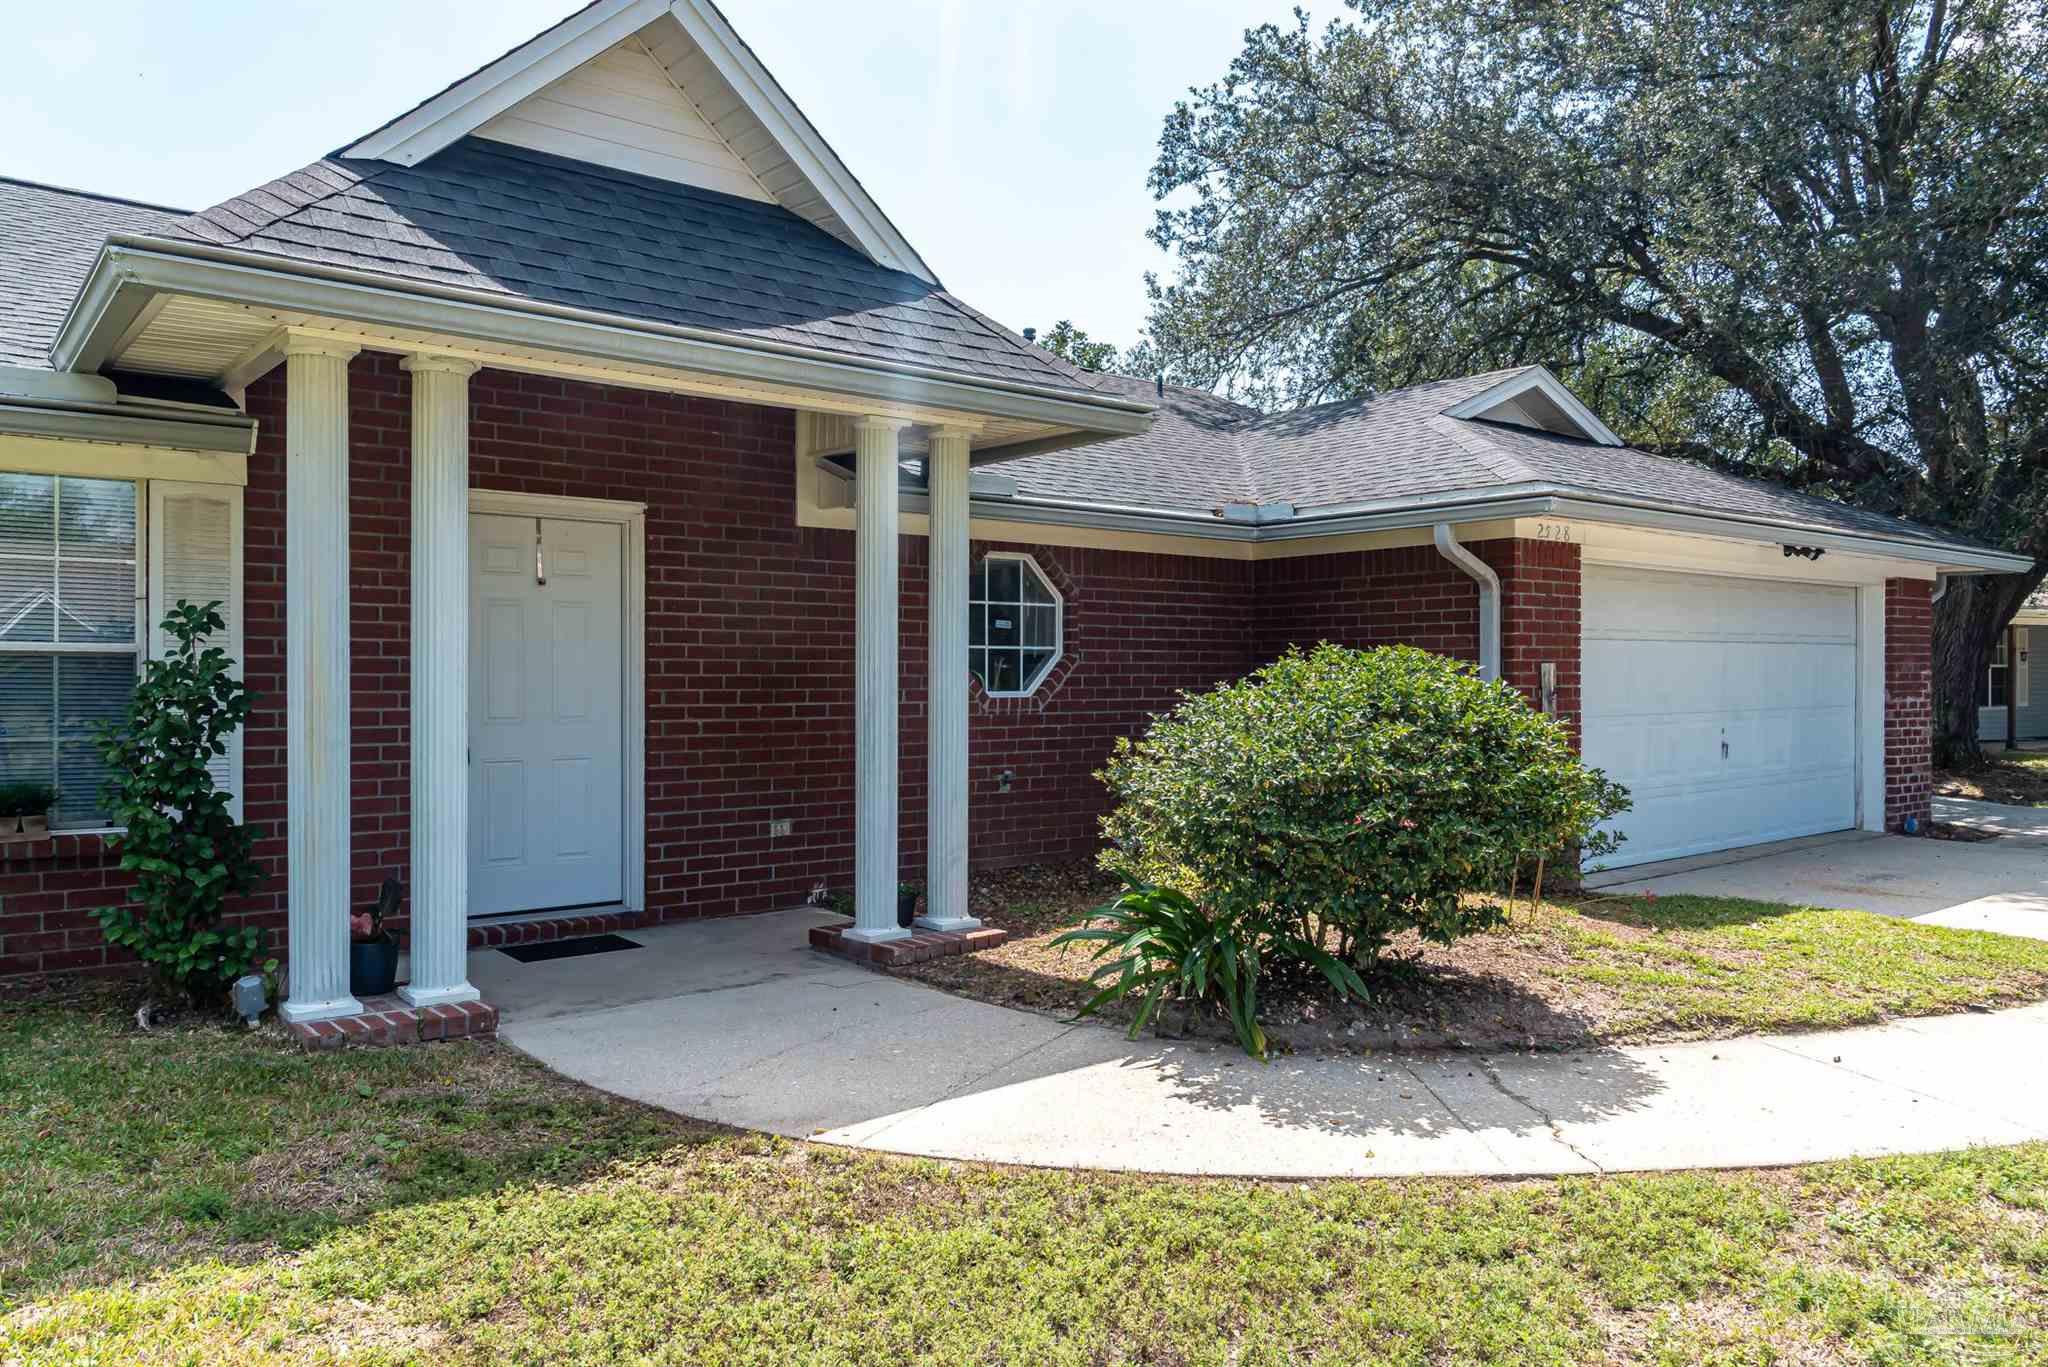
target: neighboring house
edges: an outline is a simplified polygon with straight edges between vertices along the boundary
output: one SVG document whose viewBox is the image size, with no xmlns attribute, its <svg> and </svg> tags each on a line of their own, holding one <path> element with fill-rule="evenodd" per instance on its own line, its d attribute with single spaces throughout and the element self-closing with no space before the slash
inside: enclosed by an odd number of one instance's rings
<svg viewBox="0 0 2048 1367">
<path fill-rule="evenodd" d="M 602 0 L 305 170 L 192 216 L 14 183 L 0 195 L 0 465 L 20 516 L 0 527 L 7 599 L 41 592 L 88 617 L 119 580 L 139 606 L 127 642 L 8 639 L 9 657 L 51 687 L 7 692 L 7 732 L 72 790 L 55 725 L 71 689 L 105 712 L 167 603 L 218 597 L 258 707 L 223 771 L 275 876 L 244 913 L 288 930 L 290 1021 L 354 1013 L 346 981 L 346 912 L 393 872 L 409 882 L 413 1001 L 464 1002 L 469 938 L 556 934 L 563 916 L 675 919 L 786 906 L 821 886 L 856 888 L 856 938 L 891 938 L 897 877 L 927 877 L 931 923 L 965 926 L 967 867 L 1079 855 L 1093 847 L 1104 754 L 1178 694 L 1239 675 L 1293 644 L 1409 642 L 1474 660 L 1565 720 L 1637 798 L 1624 857 L 1638 861 L 1819 831 L 1894 827 L 1928 812 L 1929 600 L 1937 575 L 2015 571 L 2024 561 L 1921 528 L 1627 449 L 1547 372 L 1531 366 L 1268 418 L 1204 394 L 1079 372 L 954 299 L 707 0 Z M 0 974 L 113 965 L 84 914 L 116 881 L 85 785 L 67 793 L 66 836 L 12 851 L 0 916 Z"/>
<path fill-rule="evenodd" d="M 2013 618 L 2011 636 L 1999 640 L 1979 693 L 1980 740 L 2003 742 L 2011 733 L 2017 740 L 2048 739 L 2048 681 L 2034 664 L 2043 648 L 2048 648 L 2048 589 L 2034 594 Z M 2017 699 L 2017 715 L 2008 716 L 2008 706 Z"/>
</svg>

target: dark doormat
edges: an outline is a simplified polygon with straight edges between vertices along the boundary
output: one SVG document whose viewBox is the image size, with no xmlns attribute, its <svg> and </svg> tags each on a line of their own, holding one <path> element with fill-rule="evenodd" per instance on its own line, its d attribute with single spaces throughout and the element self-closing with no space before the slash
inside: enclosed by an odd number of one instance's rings
<svg viewBox="0 0 2048 1367">
<path fill-rule="evenodd" d="M 642 948 L 641 944 L 618 935 L 605 934 L 501 947 L 499 951 L 523 963 L 531 963 Z"/>
</svg>

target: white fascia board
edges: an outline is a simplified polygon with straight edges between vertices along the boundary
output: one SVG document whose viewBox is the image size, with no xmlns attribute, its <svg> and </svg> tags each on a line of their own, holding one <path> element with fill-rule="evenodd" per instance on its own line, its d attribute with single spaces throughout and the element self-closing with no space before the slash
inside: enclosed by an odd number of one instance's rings
<svg viewBox="0 0 2048 1367">
<path fill-rule="evenodd" d="M 1269 523 L 1232 522 L 1199 511 L 1039 498 L 1023 495 L 999 505 L 974 504 L 976 517 L 1174 534 L 1230 541 L 1289 542 L 1370 532 L 1423 529 L 1437 525 L 1519 518 L 1555 518 L 1609 524 L 1767 545 L 1819 546 L 1842 554 L 1933 567 L 1951 574 L 2021 572 L 2032 566 L 2028 557 L 1943 543 L 1926 543 L 1603 501 L 1540 486 L 1508 486 L 1480 498 L 1464 493 L 1397 501 Z"/>
<path fill-rule="evenodd" d="M 345 149 L 343 156 L 415 165 L 458 140 L 500 113 L 628 37 L 669 9 L 668 0 L 599 0 Z"/>
<path fill-rule="evenodd" d="M 1769 544 L 1812 546 L 1844 553 L 1930 565 L 1947 574 L 2018 573 L 2032 568 L 2031 557 L 1947 543 L 1929 542 L 1839 531 L 1723 514 L 1697 513 L 1622 500 L 1592 499 L 1567 493 L 1553 500 L 1555 516 Z"/>
<path fill-rule="evenodd" d="M 884 213 L 714 5 L 701 0 L 675 0 L 667 9 L 685 32 L 857 238 L 862 246 L 878 263 L 918 276 L 937 288 L 938 278 Z"/>
<path fill-rule="evenodd" d="M 877 360 L 858 362 L 831 353 L 703 329 L 625 320 L 617 316 L 453 287 L 396 282 L 367 272 L 310 265 L 200 244 L 116 236 L 103 250 L 53 345 L 56 369 L 94 371 L 106 362 L 113 344 L 154 293 L 172 293 L 369 326 L 430 332 L 542 352 L 657 367 L 822 391 L 850 397 L 1005 417 L 1121 437 L 1150 430 L 1154 406 L 1109 396 L 1027 385 Z"/>
<path fill-rule="evenodd" d="M 1627 444 L 1608 427 L 1545 367 L 1535 365 L 1444 411 L 1446 417 L 1464 419 L 1473 418 L 1532 389 L 1540 391 L 1560 408 L 1579 426 L 1586 437 L 1603 445 L 1622 446 Z"/>
</svg>

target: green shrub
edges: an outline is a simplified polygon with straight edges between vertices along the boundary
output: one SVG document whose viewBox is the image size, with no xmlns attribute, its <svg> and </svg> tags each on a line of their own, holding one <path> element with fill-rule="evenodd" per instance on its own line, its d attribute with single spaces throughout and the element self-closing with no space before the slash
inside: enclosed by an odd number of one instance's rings
<svg viewBox="0 0 2048 1367">
<path fill-rule="evenodd" d="M 25 816 L 41 816 L 50 812 L 55 805 L 58 795 L 57 790 L 49 784 L 37 782 L 11 782 L 0 784 L 0 818 L 17 818 Z"/>
<path fill-rule="evenodd" d="M 1104 821 L 1107 867 L 1131 879 L 1179 888 L 1220 921 L 1280 925 L 1302 942 L 1327 946 L 1359 967 L 1369 967 L 1393 936 L 1408 928 L 1439 944 L 1500 923 L 1501 907 L 1465 893 L 1504 887 L 1521 860 L 1611 851 L 1617 841 L 1595 828 L 1629 806 L 1625 790 L 1580 763 L 1561 724 L 1535 711 L 1508 685 L 1481 681 L 1471 666 L 1406 646 L 1360 652 L 1324 644 L 1309 654 L 1293 652 L 1239 682 L 1186 698 L 1136 741 L 1120 740 L 1102 776 L 1117 804 Z"/>
<path fill-rule="evenodd" d="M 174 645 L 166 658 L 149 661 L 122 723 L 100 729 L 96 742 L 113 778 L 108 786 L 109 819 L 126 830 L 114 840 L 121 868 L 137 877 L 128 903 L 94 911 L 108 941 L 133 951 L 148 969 L 157 988 L 200 1005 L 217 1004 L 232 981 L 262 967 L 263 934 L 254 927 L 224 928 L 220 925 L 228 897 L 254 889 L 262 874 L 251 855 L 252 834 L 228 812 L 229 794 L 217 790 L 207 765 L 226 750 L 227 740 L 246 718 L 250 698 L 223 650 L 202 643 L 225 626 L 216 602 L 201 607 L 180 601 L 162 622 Z"/>
<path fill-rule="evenodd" d="M 1263 961 L 1274 960 L 1313 965 L 1340 995 L 1365 995 L 1365 985 L 1354 970 L 1314 944 L 1301 940 L 1286 923 L 1267 917 L 1218 917 L 1181 891 L 1135 882 L 1115 902 L 1081 916 L 1079 927 L 1057 936 L 1052 946 L 1092 942 L 1100 965 L 1090 976 L 1095 984 L 1105 984 L 1076 1014 L 1090 1015 L 1111 1001 L 1138 994 L 1142 1000 L 1128 1032 L 1135 1039 L 1169 992 L 1178 1000 L 1193 1003 L 1214 1001 L 1230 1020 L 1242 1047 L 1254 1057 L 1265 1058 L 1267 1041 L 1257 1020 L 1257 991 Z"/>
</svg>

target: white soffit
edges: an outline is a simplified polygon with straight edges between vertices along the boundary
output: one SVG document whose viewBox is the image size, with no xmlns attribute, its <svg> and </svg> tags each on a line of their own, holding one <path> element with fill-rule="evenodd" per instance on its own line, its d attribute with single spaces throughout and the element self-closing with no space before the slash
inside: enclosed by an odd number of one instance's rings
<svg viewBox="0 0 2048 1367">
<path fill-rule="evenodd" d="M 344 156 L 415 165 L 469 134 L 781 205 L 878 261 L 937 285 L 935 276 L 709 0 L 599 0 L 347 148 Z"/>
<path fill-rule="evenodd" d="M 1619 446 L 1626 444 L 1543 366 L 1531 366 L 1445 411 L 1445 416 L 1462 419 L 1481 419 L 1508 423 L 1590 440 L 1606 445 Z"/>
</svg>

